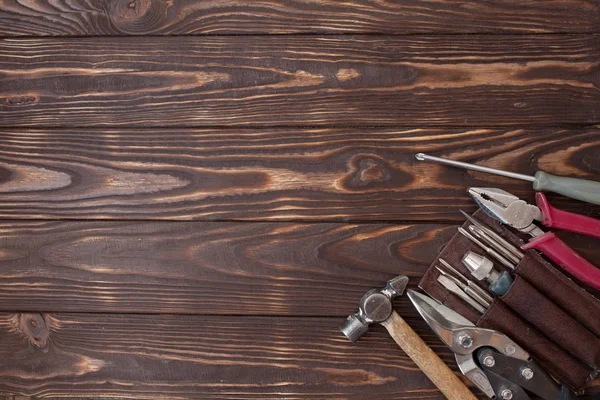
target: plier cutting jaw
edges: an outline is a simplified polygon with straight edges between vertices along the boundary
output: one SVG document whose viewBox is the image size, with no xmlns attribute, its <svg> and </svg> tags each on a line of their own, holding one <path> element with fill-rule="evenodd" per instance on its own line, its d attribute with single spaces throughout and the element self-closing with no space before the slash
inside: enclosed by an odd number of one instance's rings
<svg viewBox="0 0 600 400">
<path fill-rule="evenodd" d="M 531 398 L 525 393 L 524 388 L 546 400 L 571 399 L 572 394 L 566 388 L 562 388 L 540 367 L 531 359 L 529 354 L 517 344 L 505 335 L 500 332 L 494 330 L 476 327 L 473 323 L 454 311 L 427 296 L 409 289 L 407 295 L 419 313 L 437 335 L 454 353 L 460 371 L 474 384 L 490 398 L 498 399 L 527 400 Z"/>
<path fill-rule="evenodd" d="M 469 193 L 480 207 L 488 214 L 506 224 L 522 232 L 527 233 L 535 237 L 544 233 L 533 221 L 543 221 L 541 210 L 537 207 L 529 204 L 516 196 L 501 189 L 493 188 L 470 188 Z"/>
</svg>

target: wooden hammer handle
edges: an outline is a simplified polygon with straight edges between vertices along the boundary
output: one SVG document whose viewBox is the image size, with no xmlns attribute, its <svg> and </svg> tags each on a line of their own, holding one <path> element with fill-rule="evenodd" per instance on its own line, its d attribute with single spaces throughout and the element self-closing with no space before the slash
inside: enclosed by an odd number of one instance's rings
<svg viewBox="0 0 600 400">
<path fill-rule="evenodd" d="M 466 386 L 452 371 L 425 343 L 403 319 L 399 316 L 397 312 L 393 311 L 390 317 L 381 323 L 400 347 L 416 364 L 447 398 L 451 400 L 478 400 Z"/>
</svg>

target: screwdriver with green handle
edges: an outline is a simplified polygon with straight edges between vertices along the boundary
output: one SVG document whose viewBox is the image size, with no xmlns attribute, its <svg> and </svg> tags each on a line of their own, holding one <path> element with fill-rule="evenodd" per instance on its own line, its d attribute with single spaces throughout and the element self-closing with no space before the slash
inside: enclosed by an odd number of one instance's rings
<svg viewBox="0 0 600 400">
<path fill-rule="evenodd" d="M 537 171 L 535 175 L 531 176 L 487 167 L 447 159 L 419 153 L 414 156 L 421 161 L 430 161 L 456 167 L 518 179 L 533 182 L 533 189 L 537 191 L 549 191 L 589 203 L 600 205 L 600 182 L 576 178 L 564 177 L 554 175 L 541 171 Z"/>
</svg>

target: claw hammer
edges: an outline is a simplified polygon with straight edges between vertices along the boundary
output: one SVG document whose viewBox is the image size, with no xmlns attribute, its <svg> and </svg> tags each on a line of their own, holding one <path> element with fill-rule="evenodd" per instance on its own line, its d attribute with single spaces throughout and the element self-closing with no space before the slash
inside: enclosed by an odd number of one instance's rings
<svg viewBox="0 0 600 400">
<path fill-rule="evenodd" d="M 384 326 L 392 337 L 400 347 L 449 400 L 478 400 L 466 386 L 452 371 L 423 341 L 399 315 L 393 308 L 392 303 L 393 299 L 403 293 L 408 283 L 408 277 L 400 275 L 387 282 L 384 289 L 372 289 L 365 294 L 360 301 L 358 312 L 349 316 L 340 328 L 343 334 L 354 343 L 367 332 L 371 323 L 378 323 Z"/>
</svg>

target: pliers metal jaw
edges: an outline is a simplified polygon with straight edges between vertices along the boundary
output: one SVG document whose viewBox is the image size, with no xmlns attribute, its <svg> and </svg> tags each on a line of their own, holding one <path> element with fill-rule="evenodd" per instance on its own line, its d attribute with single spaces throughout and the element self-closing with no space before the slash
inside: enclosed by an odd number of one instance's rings
<svg viewBox="0 0 600 400">
<path fill-rule="evenodd" d="M 501 189 L 495 188 L 470 188 L 469 193 L 484 212 L 506 224 L 522 232 L 527 233 L 534 237 L 545 233 L 533 221 L 543 221 L 543 215 L 539 208 L 520 199 L 516 196 Z"/>
<path fill-rule="evenodd" d="M 523 388 L 547 400 L 570 399 L 572 394 L 561 387 L 540 367 L 531 359 L 529 353 L 505 335 L 498 331 L 477 327 L 471 322 L 459 314 L 428 296 L 408 289 L 407 295 L 419 313 L 437 335 L 454 353 L 459 369 L 467 378 L 490 398 L 521 400 L 530 399 Z"/>
</svg>

